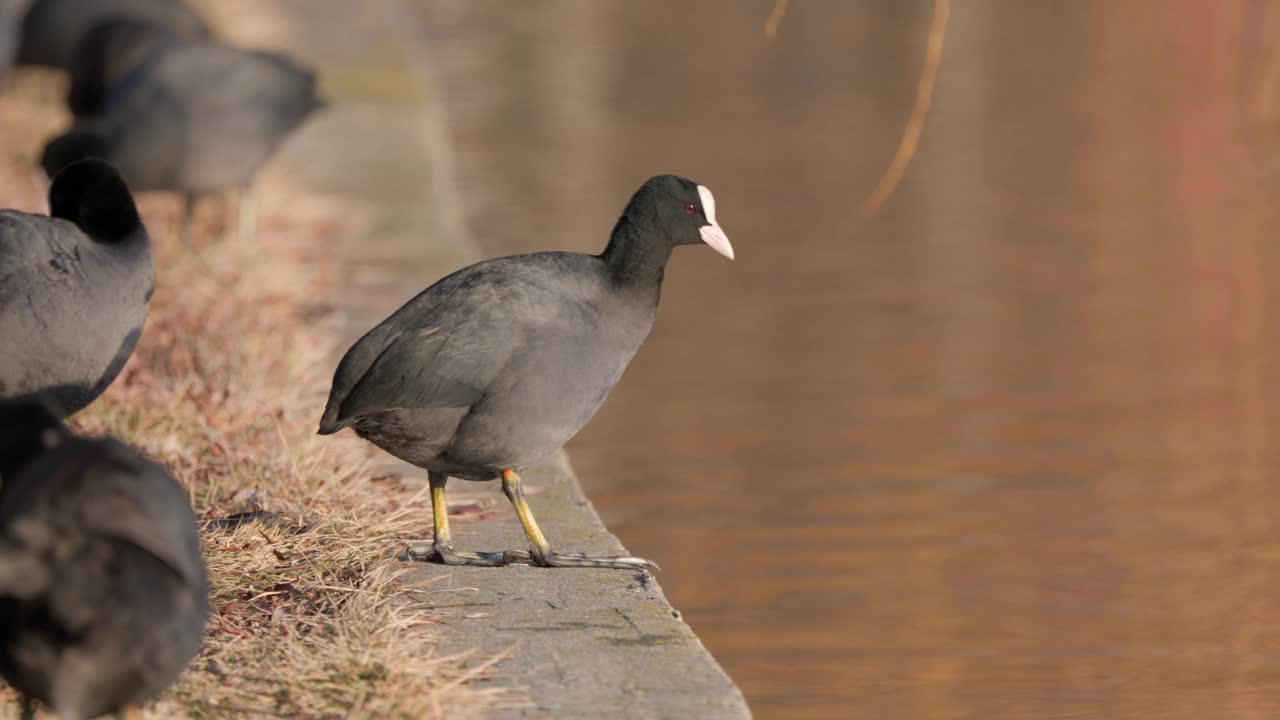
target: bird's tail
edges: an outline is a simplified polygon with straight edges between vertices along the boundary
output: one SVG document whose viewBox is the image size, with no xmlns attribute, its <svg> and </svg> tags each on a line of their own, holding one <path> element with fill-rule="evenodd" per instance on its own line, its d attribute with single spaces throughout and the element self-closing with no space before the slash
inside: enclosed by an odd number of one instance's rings
<svg viewBox="0 0 1280 720">
<path fill-rule="evenodd" d="M 323 416 L 320 422 L 317 434 L 322 435 L 330 435 L 339 431 L 351 423 L 351 418 L 343 419 L 338 419 L 339 409 L 336 407 L 327 407 Z"/>
</svg>

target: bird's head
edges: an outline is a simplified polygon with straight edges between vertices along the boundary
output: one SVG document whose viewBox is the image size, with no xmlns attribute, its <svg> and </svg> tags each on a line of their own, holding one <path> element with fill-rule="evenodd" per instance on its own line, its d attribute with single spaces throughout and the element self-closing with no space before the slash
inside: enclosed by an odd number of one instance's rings
<svg viewBox="0 0 1280 720">
<path fill-rule="evenodd" d="M 47 176 L 52 179 L 64 168 L 77 161 L 89 158 L 106 159 L 107 147 L 105 139 L 97 133 L 89 130 L 74 128 L 73 129 L 49 141 L 42 152 L 41 164 Z"/>
<path fill-rule="evenodd" d="M 49 196 L 50 216 L 72 222 L 93 239 L 102 242 L 123 241 L 143 226 L 129 189 L 117 171 L 105 161 L 90 158 L 69 164 L 54 177 Z"/>
<path fill-rule="evenodd" d="M 734 251 L 726 234 L 717 222 L 714 197 L 708 187 L 675 175 L 659 175 L 651 178 L 636 192 L 623 215 L 631 220 L 663 229 L 675 245 L 704 243 L 725 257 L 734 259 Z"/>
</svg>

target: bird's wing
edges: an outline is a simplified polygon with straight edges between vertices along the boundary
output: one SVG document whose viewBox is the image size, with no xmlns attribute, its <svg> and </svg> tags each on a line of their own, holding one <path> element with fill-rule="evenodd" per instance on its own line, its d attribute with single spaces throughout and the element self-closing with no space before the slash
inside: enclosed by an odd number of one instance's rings
<svg viewBox="0 0 1280 720">
<path fill-rule="evenodd" d="M 464 334 L 437 325 L 401 333 L 376 358 L 342 403 L 340 417 L 345 418 L 391 409 L 443 407 L 468 407 L 480 399 L 496 371 L 495 360 L 467 341 Z"/>
<path fill-rule="evenodd" d="M 579 285 L 565 279 L 565 264 L 594 262 L 591 258 L 568 253 L 543 253 L 494 259 L 459 270 L 416 296 L 354 345 L 339 365 L 320 431 L 334 432 L 362 414 L 401 408 L 468 407 L 478 402 L 511 359 L 551 324 L 561 322 L 578 304 L 572 299 Z"/>
<path fill-rule="evenodd" d="M 389 317 L 358 340 L 346 353 L 336 369 L 330 393 L 320 425 L 321 434 L 336 432 L 361 414 L 400 406 L 399 391 L 412 377 L 427 384 L 414 392 L 418 402 L 428 402 L 433 393 L 439 393 L 441 401 L 456 401 L 464 391 L 451 390 L 423 375 L 428 371 L 424 362 L 434 359 L 450 335 L 445 329 L 467 323 L 466 315 L 457 313 L 462 294 L 457 290 L 476 272 L 477 266 L 469 266 L 442 279 L 410 300 Z M 397 369 L 397 364 L 404 367 L 403 379 Z"/>
<path fill-rule="evenodd" d="M 364 335 L 343 356 L 335 372 L 326 406 L 320 422 L 319 433 L 326 434 L 335 432 L 345 425 L 346 416 L 342 414 L 342 406 L 353 389 L 361 380 L 373 363 L 399 334 L 396 330 L 389 325 L 389 321 L 384 321 Z"/>
</svg>

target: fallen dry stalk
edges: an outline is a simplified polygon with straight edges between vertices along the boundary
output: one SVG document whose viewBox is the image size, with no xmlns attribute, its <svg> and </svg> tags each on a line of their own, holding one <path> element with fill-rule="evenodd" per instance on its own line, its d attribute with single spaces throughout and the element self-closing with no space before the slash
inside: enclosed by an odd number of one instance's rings
<svg viewBox="0 0 1280 720">
<path fill-rule="evenodd" d="M 764 31 L 767 37 L 771 42 L 776 40 L 778 31 L 783 19 L 784 19 L 788 8 L 788 0 L 775 0 L 775 3 L 764 25 Z"/>
</svg>

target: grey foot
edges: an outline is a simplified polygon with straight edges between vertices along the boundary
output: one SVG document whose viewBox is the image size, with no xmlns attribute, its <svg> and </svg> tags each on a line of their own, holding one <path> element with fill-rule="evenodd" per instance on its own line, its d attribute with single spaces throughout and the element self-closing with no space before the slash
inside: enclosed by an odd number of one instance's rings
<svg viewBox="0 0 1280 720">
<path fill-rule="evenodd" d="M 544 567 L 573 568 L 603 568 L 629 570 L 661 570 L 655 562 L 646 559 L 629 556 L 588 556 L 582 553 L 564 553 L 550 552 L 543 556 L 525 551 L 508 551 L 507 555 L 513 559 Z"/>
<path fill-rule="evenodd" d="M 409 544 L 408 554 L 411 559 L 421 561 L 433 561 L 452 566 L 466 565 L 488 567 L 498 567 L 514 564 L 528 564 L 546 567 L 575 568 L 605 568 L 629 570 L 660 570 L 659 566 L 654 562 L 641 558 L 626 556 L 587 556 L 581 553 L 552 553 L 542 556 L 523 550 L 509 550 L 502 552 L 468 552 L 454 550 L 451 545 L 441 544 L 437 545 L 427 541 L 419 541 Z"/>
<path fill-rule="evenodd" d="M 411 542 L 408 548 L 408 555 L 411 559 L 419 561 L 434 561 L 453 566 L 466 565 L 488 567 L 498 567 L 510 564 L 504 553 L 482 552 L 467 552 L 454 550 L 451 545 L 443 544 L 434 544 L 427 541 Z"/>
</svg>

